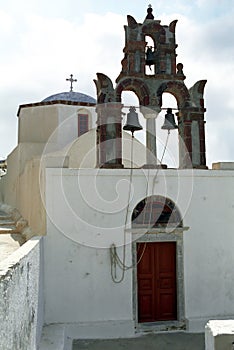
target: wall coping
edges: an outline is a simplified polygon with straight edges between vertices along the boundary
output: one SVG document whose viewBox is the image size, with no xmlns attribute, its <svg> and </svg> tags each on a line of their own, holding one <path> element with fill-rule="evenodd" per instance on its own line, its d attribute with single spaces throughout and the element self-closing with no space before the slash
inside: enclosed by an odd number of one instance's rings
<svg viewBox="0 0 234 350">
<path fill-rule="evenodd" d="M 48 167 L 46 170 L 46 173 L 51 176 L 77 176 L 77 172 L 82 176 L 92 176 L 96 175 L 116 177 L 130 176 L 131 169 L 127 168 L 115 169 L 86 168 L 81 169 L 69 168 L 52 168 Z M 215 170 L 209 169 L 205 170 L 195 169 L 160 169 L 157 173 L 157 177 L 176 177 L 180 176 L 184 178 L 189 177 L 205 177 L 209 178 L 214 177 L 214 178 L 233 177 L 234 175 L 234 170 Z M 155 177 L 156 173 L 155 169 L 141 169 L 133 168 L 133 177 L 142 176 L 146 176 Z"/>
<path fill-rule="evenodd" d="M 75 106 L 88 107 L 92 107 L 96 106 L 96 103 L 86 102 L 81 102 L 62 100 L 55 100 L 53 101 L 48 101 L 40 102 L 25 104 L 20 105 L 17 112 L 17 116 L 19 117 L 21 109 L 33 107 L 45 106 L 58 105 L 68 105 Z"/>
<path fill-rule="evenodd" d="M 234 334 L 234 320 L 232 319 L 227 319 L 225 320 L 211 320 L 207 323 L 206 328 L 211 330 L 213 336 L 215 336 L 225 334 Z"/>
<path fill-rule="evenodd" d="M 37 236 L 32 238 L 16 250 L 5 259 L 0 262 L 0 280 L 6 276 L 12 268 L 14 266 L 17 264 L 25 257 L 39 244 L 42 237 Z"/>
</svg>

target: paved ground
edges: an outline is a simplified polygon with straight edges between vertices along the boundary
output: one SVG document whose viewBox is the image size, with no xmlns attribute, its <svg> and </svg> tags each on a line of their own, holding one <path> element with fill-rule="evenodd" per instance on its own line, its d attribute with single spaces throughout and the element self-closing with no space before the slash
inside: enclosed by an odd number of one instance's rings
<svg viewBox="0 0 234 350">
<path fill-rule="evenodd" d="M 136 338 L 107 340 L 80 340 L 74 341 L 73 346 L 73 350 L 205 350 L 205 345 L 204 334 L 179 333 L 176 332 L 172 333 L 164 333 L 150 334 L 142 336 Z"/>
</svg>

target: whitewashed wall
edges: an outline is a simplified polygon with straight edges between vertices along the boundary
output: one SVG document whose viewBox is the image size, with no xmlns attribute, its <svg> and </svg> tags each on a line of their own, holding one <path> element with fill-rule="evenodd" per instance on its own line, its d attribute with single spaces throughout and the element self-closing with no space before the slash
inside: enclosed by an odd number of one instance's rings
<svg viewBox="0 0 234 350">
<path fill-rule="evenodd" d="M 133 291 L 132 270 L 127 271 L 124 281 L 119 284 L 113 283 L 110 273 L 110 260 L 108 247 L 114 242 L 117 246 L 122 244 L 128 197 L 130 170 L 85 169 L 81 170 L 67 169 L 46 169 L 46 197 L 48 218 L 47 225 L 47 236 L 45 240 L 45 323 L 89 324 L 104 322 L 109 325 L 125 322 L 128 335 L 134 332 Z M 129 229 L 133 209 L 139 201 L 145 197 L 146 193 L 163 195 L 173 200 L 182 214 L 184 226 L 189 226 L 189 230 L 184 232 L 185 316 L 188 322 L 188 331 L 204 331 L 204 325 L 210 318 L 234 316 L 234 255 L 232 251 L 234 243 L 233 227 L 234 207 L 234 171 L 194 170 L 167 170 L 163 171 L 149 170 L 134 170 L 127 223 Z M 127 247 L 127 264 L 131 264 L 132 259 L 130 243 Z M 116 327 L 116 336 L 120 333 Z M 126 241 L 131 239 L 130 233 Z M 123 248 L 119 248 L 120 256 Z M 101 330 L 99 335 L 103 335 Z"/>
<path fill-rule="evenodd" d="M 96 336 L 105 336 L 106 333 L 121 337 L 132 335 L 134 326 L 132 319 L 132 288 L 131 271 L 127 272 L 126 277 L 122 283 L 118 284 L 114 284 L 111 279 L 110 272 L 110 258 L 108 249 L 97 249 L 74 242 L 58 232 L 52 222 L 48 222 L 48 230 L 49 234 L 45 237 L 44 251 L 45 257 L 45 324 L 51 324 L 56 323 L 67 324 L 67 335 L 76 338 L 82 333 L 82 326 L 88 326 L 84 331 L 83 336 L 91 337 Z M 69 224 L 67 230 L 73 230 Z M 131 263 L 128 257 L 126 263 Z M 128 246 L 127 253 L 130 255 Z M 59 215 L 63 215 L 61 211 Z"/>
<path fill-rule="evenodd" d="M 42 292 L 43 288 L 42 279 L 42 274 L 40 277 L 40 239 L 33 238 L 22 246 L 10 256 L 0 263 L 0 293 L 1 297 L 0 302 L 0 349 L 9 350 L 36 350 L 40 339 L 43 322 L 43 299 Z"/>
<path fill-rule="evenodd" d="M 96 125 L 97 115 L 95 111 L 95 107 L 88 107 L 63 105 L 58 105 L 58 125 L 50 139 L 49 142 L 52 143 L 55 141 L 59 144 L 60 148 L 65 146 L 78 138 L 78 114 L 87 114 L 89 119 L 89 130 L 95 128 L 96 130 Z"/>
<path fill-rule="evenodd" d="M 186 221 L 190 229 L 184 236 L 185 266 L 185 291 L 186 295 L 185 302 L 186 314 L 189 321 L 189 326 L 191 330 L 198 331 L 204 327 L 208 319 L 233 318 L 234 312 L 234 256 L 233 252 L 234 242 L 233 228 L 234 222 L 234 171 L 209 171 L 201 172 L 194 179 L 193 193 L 190 206 L 186 216 Z"/>
</svg>

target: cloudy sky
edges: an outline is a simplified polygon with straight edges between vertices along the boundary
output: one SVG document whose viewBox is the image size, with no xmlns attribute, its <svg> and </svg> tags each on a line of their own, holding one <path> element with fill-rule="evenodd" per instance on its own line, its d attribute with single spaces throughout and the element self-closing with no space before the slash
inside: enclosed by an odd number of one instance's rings
<svg viewBox="0 0 234 350">
<path fill-rule="evenodd" d="M 6 157 L 17 143 L 17 111 L 20 104 L 38 102 L 52 94 L 69 90 L 69 85 L 66 80 L 72 72 L 79 82 L 73 86 L 75 90 L 95 96 L 96 92 L 93 80 L 96 76 L 96 72 L 106 73 L 114 82 L 121 69 L 122 50 L 124 46 L 124 31 L 123 27 L 126 23 L 126 17 L 129 13 L 141 24 L 144 20 L 149 1 L 137 0 L 39 0 L 0 0 L 0 44 L 1 48 L 0 63 L 0 123 L 0 157 Z M 233 87 L 234 75 L 234 0 L 156 0 L 151 3 L 154 10 L 155 19 L 159 19 L 167 26 L 173 19 L 178 19 L 176 32 L 178 61 L 184 64 L 185 83 L 190 88 L 197 80 L 208 79 L 205 90 L 207 153 L 208 164 L 218 161 L 234 161 L 234 91 Z"/>
</svg>

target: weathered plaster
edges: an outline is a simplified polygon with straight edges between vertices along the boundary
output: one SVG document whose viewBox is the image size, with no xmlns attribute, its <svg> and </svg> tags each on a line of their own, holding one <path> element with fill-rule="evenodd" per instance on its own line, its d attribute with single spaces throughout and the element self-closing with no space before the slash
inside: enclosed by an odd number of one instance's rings
<svg viewBox="0 0 234 350">
<path fill-rule="evenodd" d="M 1 297 L 0 302 L 0 349 L 9 350 L 36 350 L 42 327 L 43 317 L 42 312 L 43 308 L 40 303 L 42 302 L 39 282 L 40 266 L 40 239 L 34 237 L 6 259 L 0 263 L 0 293 Z"/>
</svg>

